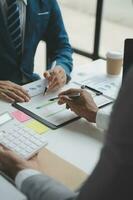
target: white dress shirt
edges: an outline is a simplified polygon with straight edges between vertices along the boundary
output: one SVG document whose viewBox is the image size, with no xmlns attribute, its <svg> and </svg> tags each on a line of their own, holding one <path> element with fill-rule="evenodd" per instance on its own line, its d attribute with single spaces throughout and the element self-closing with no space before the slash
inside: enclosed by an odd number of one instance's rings
<svg viewBox="0 0 133 200">
<path fill-rule="evenodd" d="M 108 129 L 109 121 L 110 121 L 110 117 L 112 109 L 112 105 L 114 104 L 112 104 L 110 105 L 98 110 L 96 118 L 96 124 L 97 128 L 101 129 L 106 130 Z"/>
</svg>

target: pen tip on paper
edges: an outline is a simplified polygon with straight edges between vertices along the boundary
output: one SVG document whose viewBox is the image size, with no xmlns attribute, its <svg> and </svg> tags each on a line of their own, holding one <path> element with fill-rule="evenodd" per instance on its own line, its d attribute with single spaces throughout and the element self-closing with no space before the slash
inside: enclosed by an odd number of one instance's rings
<svg viewBox="0 0 133 200">
<path fill-rule="evenodd" d="M 44 91 L 43 95 L 46 95 L 47 91 L 48 88 L 46 87 Z"/>
<path fill-rule="evenodd" d="M 85 89 L 85 85 L 83 85 L 82 84 L 81 89 Z"/>
</svg>

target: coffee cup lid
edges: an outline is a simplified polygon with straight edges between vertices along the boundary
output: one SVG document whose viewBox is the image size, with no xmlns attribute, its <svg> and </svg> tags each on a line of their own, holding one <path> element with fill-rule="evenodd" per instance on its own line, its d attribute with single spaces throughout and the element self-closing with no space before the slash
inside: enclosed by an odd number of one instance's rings
<svg viewBox="0 0 133 200">
<path fill-rule="evenodd" d="M 108 51 L 106 55 L 107 58 L 116 59 L 122 59 L 123 57 L 123 55 L 121 51 Z"/>
</svg>

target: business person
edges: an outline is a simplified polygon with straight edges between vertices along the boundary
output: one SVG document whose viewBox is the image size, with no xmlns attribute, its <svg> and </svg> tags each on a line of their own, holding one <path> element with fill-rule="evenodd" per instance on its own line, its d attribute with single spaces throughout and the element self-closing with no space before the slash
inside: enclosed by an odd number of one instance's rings
<svg viewBox="0 0 133 200">
<path fill-rule="evenodd" d="M 7 101 L 11 102 L 15 100 L 21 102 L 29 100 L 29 97 L 25 90 L 24 91 L 20 85 L 39 79 L 39 75 L 34 73 L 34 57 L 38 44 L 41 40 L 45 41 L 47 45 L 48 63 L 49 70 L 54 61 L 56 61 L 56 65 L 52 71 L 48 71 L 44 73 L 44 77 L 48 79 L 49 85 L 49 90 L 53 90 L 63 86 L 70 78 L 70 73 L 72 69 L 72 51 L 65 28 L 63 22 L 61 14 L 60 9 L 56 0 L 0 0 L 0 98 Z"/>
<path fill-rule="evenodd" d="M 22 192 L 26 194 L 29 200 L 128 200 L 133 200 L 133 91 L 133 69 L 131 69 L 128 74 L 121 89 L 117 100 L 114 106 L 109 127 L 99 161 L 94 170 L 79 192 L 77 193 L 71 191 L 63 185 L 57 182 L 53 179 L 35 170 L 31 169 L 32 168 L 30 163 L 21 159 L 12 152 L 1 147 L 0 154 L 0 169 L 15 180 L 17 186 Z"/>
<path fill-rule="evenodd" d="M 105 130 L 108 128 L 108 127 L 110 116 L 112 109 L 112 104 L 111 106 L 107 106 L 103 109 L 98 109 L 97 105 L 95 103 L 93 98 L 90 93 L 83 89 L 77 89 L 73 88 L 66 91 L 61 92 L 59 95 L 59 99 L 58 103 L 61 105 L 62 104 L 66 104 L 66 108 L 70 108 L 72 112 L 74 112 L 79 116 L 84 118 L 88 121 L 91 122 L 96 123 L 97 127 L 102 129 Z M 77 98 L 71 98 L 68 96 L 75 95 L 76 95 L 79 94 L 81 95 Z"/>
</svg>

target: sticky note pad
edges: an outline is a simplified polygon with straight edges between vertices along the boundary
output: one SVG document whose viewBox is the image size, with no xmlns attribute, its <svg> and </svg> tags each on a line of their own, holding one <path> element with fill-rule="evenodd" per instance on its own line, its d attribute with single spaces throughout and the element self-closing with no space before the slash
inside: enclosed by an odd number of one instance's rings
<svg viewBox="0 0 133 200">
<path fill-rule="evenodd" d="M 33 120 L 29 122 L 26 124 L 26 127 L 30 128 L 36 132 L 36 133 L 41 134 L 42 134 L 49 130 L 49 128 L 41 123 L 35 120 Z"/>
<path fill-rule="evenodd" d="M 32 118 L 29 118 L 31 117 L 22 112 L 18 110 L 16 111 L 15 111 L 11 113 L 12 117 L 16 118 L 18 121 L 23 122 L 27 121 Z"/>
</svg>

